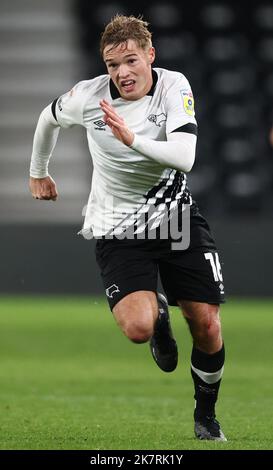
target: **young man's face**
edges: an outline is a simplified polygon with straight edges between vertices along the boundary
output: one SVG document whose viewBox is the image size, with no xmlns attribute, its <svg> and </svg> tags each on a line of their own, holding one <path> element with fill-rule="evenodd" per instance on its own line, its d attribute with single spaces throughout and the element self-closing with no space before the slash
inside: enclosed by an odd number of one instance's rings
<svg viewBox="0 0 273 470">
<path fill-rule="evenodd" d="M 139 47 L 135 41 L 130 39 L 127 43 L 122 43 L 114 48 L 113 45 L 107 45 L 103 52 L 103 57 L 106 64 L 109 75 L 117 88 L 122 98 L 129 100 L 138 100 L 147 94 L 151 88 L 153 83 L 151 67 L 155 57 L 155 52 L 153 46 L 145 50 Z"/>
</svg>

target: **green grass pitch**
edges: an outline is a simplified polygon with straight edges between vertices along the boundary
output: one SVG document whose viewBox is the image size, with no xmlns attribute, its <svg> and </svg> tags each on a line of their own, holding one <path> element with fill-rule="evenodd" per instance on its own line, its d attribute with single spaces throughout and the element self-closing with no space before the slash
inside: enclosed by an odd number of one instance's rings
<svg viewBox="0 0 273 470">
<path fill-rule="evenodd" d="M 189 371 L 191 342 L 187 327 L 177 308 L 171 308 L 171 317 L 179 348 L 179 365 L 175 372 L 167 374 L 158 369 L 151 356 L 148 345 L 136 345 L 129 342 L 117 328 L 105 300 L 85 297 L 0 297 L 0 406 L 1 412 L 0 449 L 169 449 L 273 449 L 272 417 L 273 403 L 273 302 L 269 300 L 230 300 L 222 309 L 222 321 L 227 354 L 226 367 L 216 414 L 228 439 L 227 443 L 200 442 L 194 439 L 192 415 L 193 411 L 193 388 Z"/>
</svg>

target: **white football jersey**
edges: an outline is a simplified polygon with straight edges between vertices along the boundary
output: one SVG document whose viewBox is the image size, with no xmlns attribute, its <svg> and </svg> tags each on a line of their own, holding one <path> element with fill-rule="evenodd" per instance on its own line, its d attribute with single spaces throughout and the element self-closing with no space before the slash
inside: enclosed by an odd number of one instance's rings
<svg viewBox="0 0 273 470">
<path fill-rule="evenodd" d="M 149 93 L 139 100 L 129 101 L 121 98 L 117 89 L 108 75 L 102 75 L 93 79 L 79 82 L 72 90 L 52 102 L 52 112 L 59 125 L 65 129 L 77 124 L 86 127 L 88 143 L 94 166 L 91 191 L 88 201 L 82 233 L 87 235 L 91 231 L 95 238 L 111 233 L 118 233 L 126 220 L 133 220 L 134 215 L 144 208 L 166 202 L 175 201 L 191 204 L 191 196 L 186 184 L 186 175 L 176 170 L 165 167 L 120 142 L 103 120 L 103 112 L 100 107 L 99 100 L 106 99 L 125 120 L 127 125 L 136 134 L 156 141 L 166 141 L 168 133 L 177 130 L 184 132 L 196 133 L 196 122 L 194 114 L 194 102 L 189 82 L 181 73 L 155 67 L 153 71 L 153 85 Z"/>
</svg>

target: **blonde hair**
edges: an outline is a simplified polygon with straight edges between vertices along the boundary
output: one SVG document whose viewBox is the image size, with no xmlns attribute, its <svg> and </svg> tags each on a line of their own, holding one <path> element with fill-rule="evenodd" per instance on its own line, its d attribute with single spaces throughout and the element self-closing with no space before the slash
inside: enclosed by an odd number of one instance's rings
<svg viewBox="0 0 273 470">
<path fill-rule="evenodd" d="M 144 21 L 141 17 L 136 18 L 135 16 L 127 16 L 116 14 L 106 26 L 104 31 L 102 34 L 100 44 L 100 52 L 103 57 L 104 48 L 108 45 L 113 44 L 113 47 L 115 47 L 122 43 L 126 43 L 130 39 L 135 41 L 141 49 L 146 49 L 152 46 L 152 33 L 148 29 L 149 22 Z"/>
</svg>

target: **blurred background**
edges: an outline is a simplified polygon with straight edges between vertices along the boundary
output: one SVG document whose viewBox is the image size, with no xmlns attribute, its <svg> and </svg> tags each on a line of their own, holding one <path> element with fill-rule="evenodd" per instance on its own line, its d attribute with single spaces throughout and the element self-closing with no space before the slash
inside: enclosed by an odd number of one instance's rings
<svg viewBox="0 0 273 470">
<path fill-rule="evenodd" d="M 94 254 L 94 240 L 87 241 L 77 234 L 83 223 L 82 213 L 90 191 L 92 167 L 84 130 L 76 127 L 68 131 L 62 130 L 50 166 L 50 173 L 56 181 L 60 195 L 57 202 L 35 201 L 28 190 L 29 165 L 34 131 L 40 113 L 44 107 L 79 81 L 106 72 L 98 51 L 101 30 L 115 13 L 142 15 L 151 24 L 157 55 L 155 66 L 181 71 L 189 79 L 195 97 L 199 134 L 196 162 L 189 176 L 189 185 L 216 238 L 224 269 L 226 290 L 229 300 L 222 310 L 222 320 L 227 353 L 226 369 L 217 414 L 228 438 L 225 449 L 272 449 L 273 328 L 272 307 L 273 224 L 272 217 L 273 202 L 272 149 L 268 140 L 273 118 L 273 0 L 207 1 L 105 1 L 95 3 L 90 0 L 0 0 L 0 351 L 0 410 L 1 416 L 0 449 L 215 449 L 215 443 L 194 441 L 192 425 L 193 392 L 189 368 L 191 338 L 177 308 L 171 308 L 172 323 L 179 350 L 179 366 L 168 378 L 151 360 L 148 344 L 138 348 L 124 337 L 111 319 Z"/>
<path fill-rule="evenodd" d="M 57 183 L 60 195 L 57 202 L 33 200 L 28 190 L 28 172 L 34 131 L 40 113 L 53 99 L 71 88 L 77 81 L 91 78 L 106 71 L 99 55 L 100 32 L 115 13 L 142 15 L 151 24 L 157 55 L 155 66 L 176 70 L 185 74 L 191 84 L 195 98 L 199 135 L 196 163 L 189 177 L 190 188 L 203 213 L 208 219 L 215 235 L 224 266 L 227 294 L 243 296 L 271 296 L 273 252 L 271 240 L 273 231 L 272 211 L 273 207 L 273 163 L 269 135 L 273 120 L 273 1 L 265 0 L 232 2 L 228 1 L 139 1 L 132 5 L 128 2 L 103 0 L 100 4 L 85 0 L 49 0 L 45 2 L 33 0 L 0 1 L 0 229 L 0 293 L 44 293 L 99 294 L 104 292 L 94 257 L 94 242 L 85 240 L 77 234 L 83 223 L 82 211 L 90 191 L 92 167 L 84 130 L 80 128 L 61 131 L 56 149 L 50 164 L 50 173 Z"/>
</svg>

